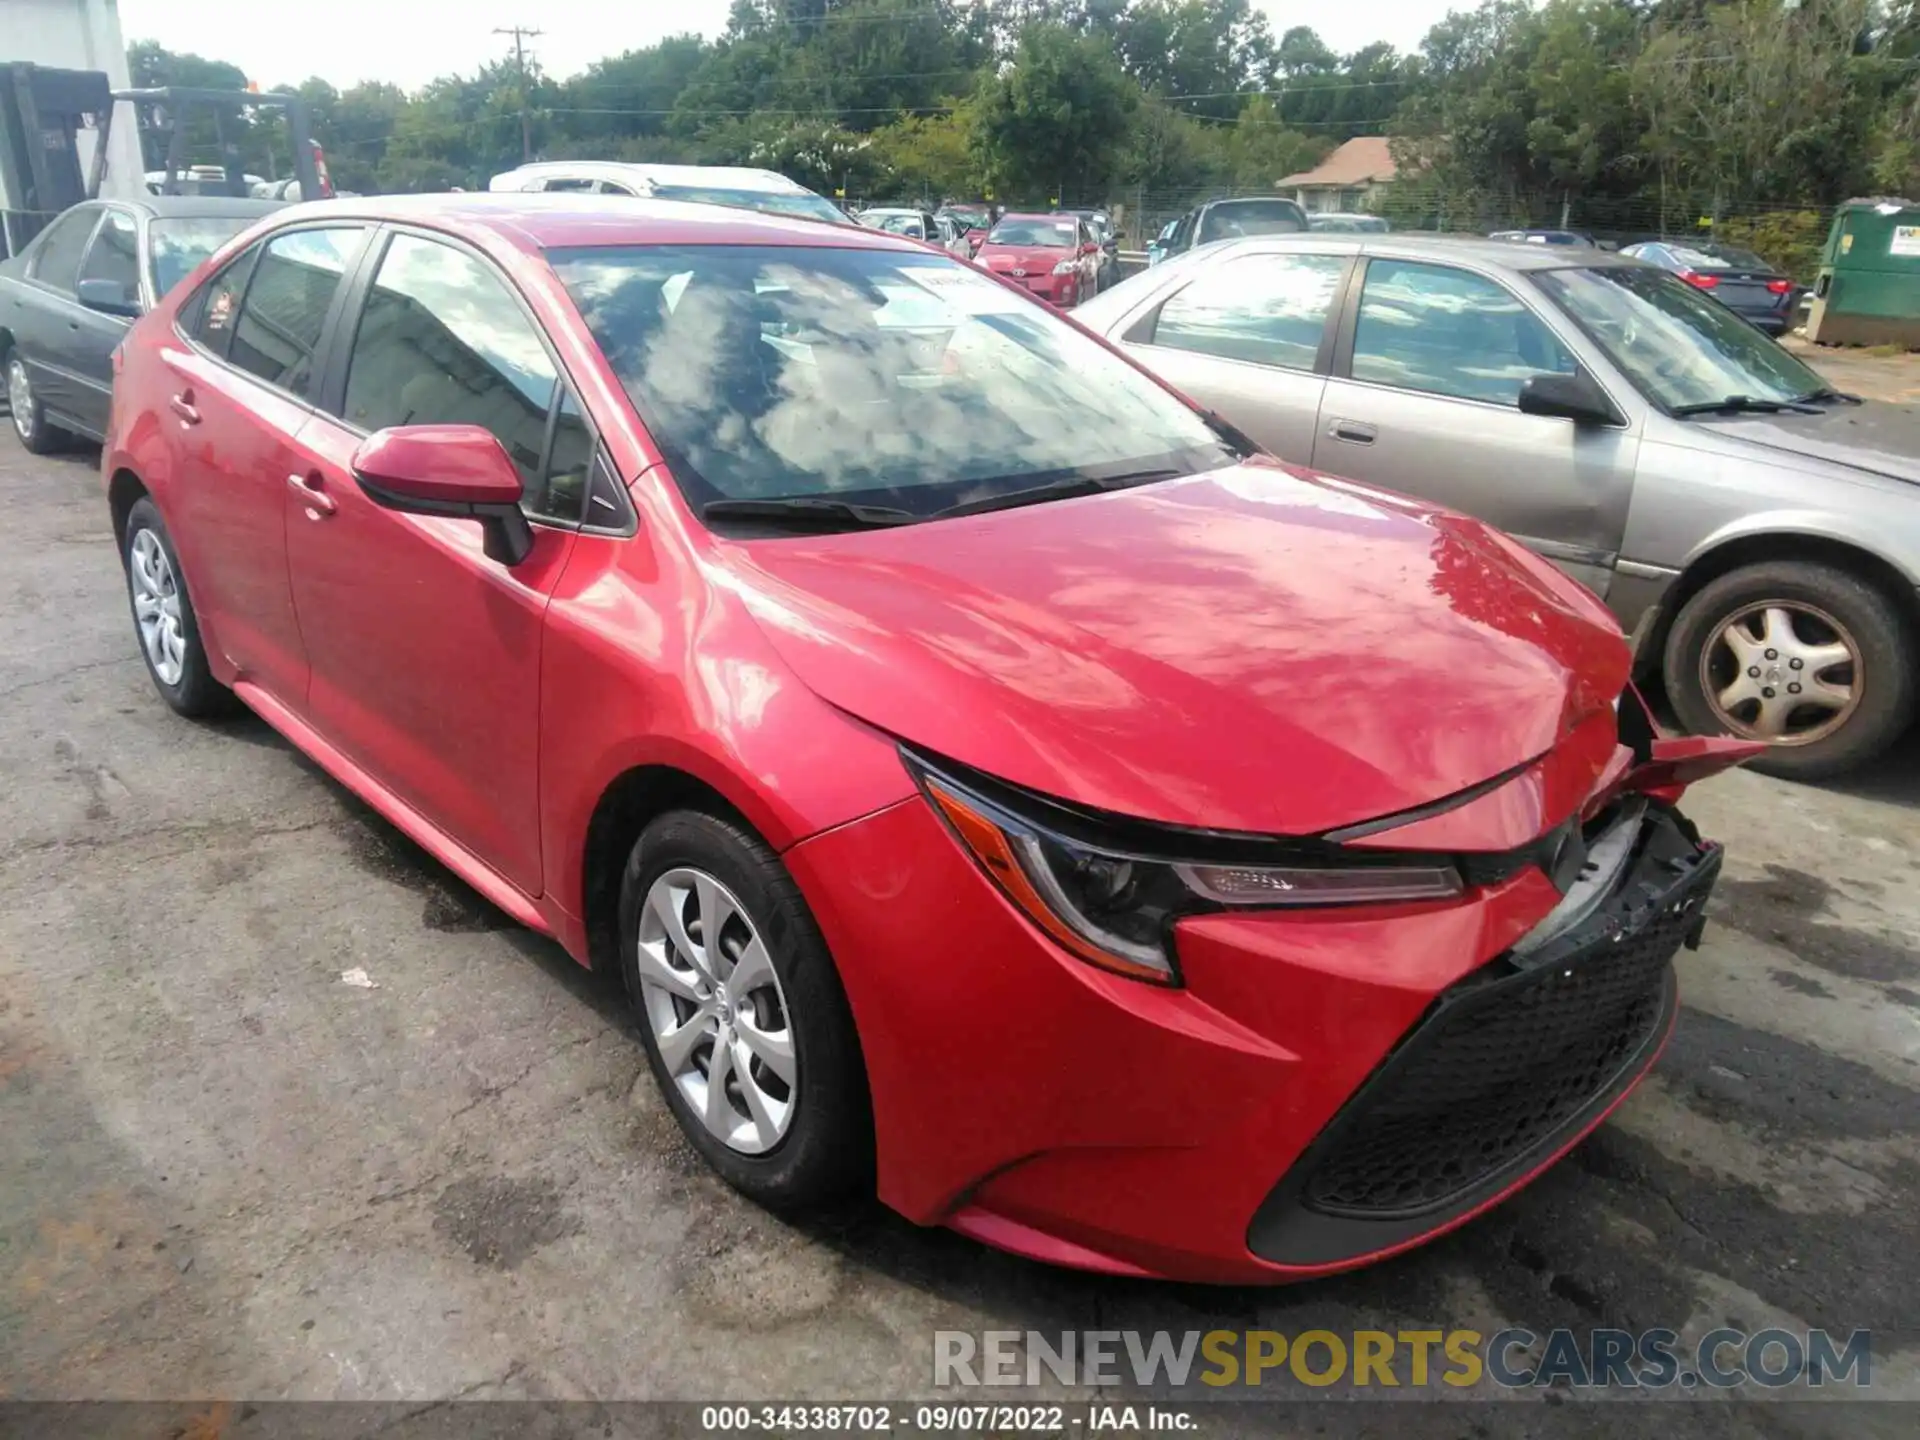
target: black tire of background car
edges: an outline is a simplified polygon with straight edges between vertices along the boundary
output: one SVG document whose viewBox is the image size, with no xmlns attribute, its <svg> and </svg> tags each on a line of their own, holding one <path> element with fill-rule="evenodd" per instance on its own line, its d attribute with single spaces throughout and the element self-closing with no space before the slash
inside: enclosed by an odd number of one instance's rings
<svg viewBox="0 0 1920 1440">
<path fill-rule="evenodd" d="M 736 818 L 683 809 L 659 816 L 645 828 L 630 854 L 622 878 L 619 907 L 620 964 L 629 999 L 657 1085 L 691 1144 L 730 1185 L 766 1208 L 782 1214 L 816 1213 L 871 1194 L 874 1181 L 874 1139 L 864 1064 L 851 1012 L 829 951 L 797 885 L 773 851 Z M 745 1155 L 731 1150 L 705 1129 L 667 1073 L 645 1013 L 637 962 L 640 909 L 656 877 L 680 865 L 702 870 L 720 879 L 742 903 L 765 944 L 785 998 L 794 1039 L 798 1080 L 789 1130 L 767 1154 Z"/>
<path fill-rule="evenodd" d="M 1828 738 L 1802 746 L 1776 746 L 1747 767 L 1762 773 L 1802 781 L 1824 780 L 1860 765 L 1887 749 L 1906 730 L 1914 711 L 1915 681 L 1907 625 L 1897 607 L 1881 590 L 1844 571 L 1821 564 L 1777 560 L 1739 568 L 1709 583 L 1683 606 L 1670 631 L 1663 656 L 1666 692 L 1683 727 L 1693 734 L 1724 733 L 1699 683 L 1701 651 L 1729 616 L 1744 607 L 1766 600 L 1798 601 L 1819 607 L 1848 627 L 1862 654 L 1854 684 L 1864 687 L 1860 703 L 1848 721 Z"/>
<path fill-rule="evenodd" d="M 15 437 L 30 453 L 43 455 L 57 452 L 64 447 L 70 438 L 66 432 L 47 422 L 39 398 L 34 396 L 29 413 L 28 434 L 22 435 L 16 417 L 10 416 Z M 6 378 L 8 394 L 12 389 L 12 366 L 20 363 L 22 376 L 31 382 L 14 347 L 0 353 L 0 374 Z"/>
<path fill-rule="evenodd" d="M 209 668 L 183 568 L 158 510 L 151 499 L 144 496 L 133 505 L 128 514 L 121 560 L 129 575 L 128 591 L 129 613 L 133 615 L 130 554 L 136 536 L 143 530 L 151 530 L 165 553 L 180 595 L 184 651 L 181 678 L 173 685 L 166 684 L 155 671 L 139 634 L 137 615 L 134 619 L 136 645 L 157 692 L 176 713 L 191 719 L 215 719 L 235 713 L 240 707 L 237 697 L 214 678 Z"/>
</svg>

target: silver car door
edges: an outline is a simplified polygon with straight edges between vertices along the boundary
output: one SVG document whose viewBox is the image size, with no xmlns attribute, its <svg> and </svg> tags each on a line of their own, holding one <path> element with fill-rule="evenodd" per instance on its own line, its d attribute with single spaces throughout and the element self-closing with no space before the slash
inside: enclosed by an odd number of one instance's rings
<svg viewBox="0 0 1920 1440">
<path fill-rule="evenodd" d="M 1253 253 L 1229 257 L 1198 270 L 1148 317 L 1133 324 L 1119 341 L 1146 366 L 1194 399 L 1219 413 L 1276 456 L 1303 465 L 1311 462 L 1315 424 L 1325 383 L 1324 362 L 1331 352 L 1331 324 L 1351 257 L 1337 254 Z"/>
<path fill-rule="evenodd" d="M 1577 425 L 1568 419 L 1522 414 L 1516 404 L 1521 384 L 1533 374 L 1576 372 L 1579 362 L 1544 317 L 1494 277 L 1449 264 L 1375 257 L 1368 261 L 1346 309 L 1312 451 L 1316 468 L 1440 503 L 1494 523 L 1604 597 L 1625 526 L 1639 444 L 1638 425 Z"/>
</svg>

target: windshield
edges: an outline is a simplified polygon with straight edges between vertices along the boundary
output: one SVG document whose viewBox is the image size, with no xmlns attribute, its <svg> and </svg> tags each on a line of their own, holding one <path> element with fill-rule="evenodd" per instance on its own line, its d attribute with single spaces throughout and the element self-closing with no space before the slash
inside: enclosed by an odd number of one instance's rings
<svg viewBox="0 0 1920 1440">
<path fill-rule="evenodd" d="M 1279 200 L 1257 200 L 1212 206 L 1206 213 L 1202 222 L 1198 243 L 1203 244 L 1221 239 L 1280 233 L 1302 233 L 1308 228 L 1304 213 L 1294 202 Z"/>
<path fill-rule="evenodd" d="M 166 294 L 227 240 L 251 223 L 255 216 L 229 217 L 179 217 L 154 219 L 149 224 L 149 273 L 156 301 Z"/>
<path fill-rule="evenodd" d="M 848 218 L 828 200 L 811 192 L 785 192 L 684 185 L 656 185 L 651 192 L 654 198 L 720 205 L 846 224 Z"/>
<path fill-rule="evenodd" d="M 995 225 L 987 236 L 987 244 L 1058 248 L 1070 248 L 1075 244 L 1076 226 L 1074 221 L 1043 218 L 1006 218 Z"/>
<path fill-rule="evenodd" d="M 1757 401 L 1787 401 L 1822 390 L 1825 382 L 1813 371 L 1728 308 L 1662 270 L 1638 267 L 1543 270 L 1533 276 L 1542 289 L 1570 314 L 1644 394 L 1667 409 L 1714 403 L 1738 395 Z"/>
<path fill-rule="evenodd" d="M 1159 386 L 1040 304 L 937 252 L 798 247 L 634 246 L 549 252 L 551 262 L 691 502 L 824 497 L 897 507 L 922 516 L 954 504 L 986 500 L 1069 473 L 1167 468 L 1190 471 L 1226 464 L 1230 456 L 1203 420 Z"/>
</svg>

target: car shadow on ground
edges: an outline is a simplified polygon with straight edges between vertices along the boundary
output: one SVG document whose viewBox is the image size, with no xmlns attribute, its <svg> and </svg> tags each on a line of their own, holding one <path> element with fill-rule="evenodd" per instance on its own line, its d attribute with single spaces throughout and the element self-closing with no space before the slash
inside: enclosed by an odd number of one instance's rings
<svg viewBox="0 0 1920 1440">
<path fill-rule="evenodd" d="M 1847 775 L 1823 783 L 1819 787 L 1855 797 L 1886 802 L 1909 808 L 1920 808 L 1920 727 L 1914 727 L 1883 755 Z"/>
</svg>

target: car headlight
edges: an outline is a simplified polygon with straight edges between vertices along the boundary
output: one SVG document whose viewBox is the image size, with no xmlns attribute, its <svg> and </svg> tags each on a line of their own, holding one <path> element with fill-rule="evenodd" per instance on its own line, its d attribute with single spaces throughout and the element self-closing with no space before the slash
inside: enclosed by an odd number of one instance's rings
<svg viewBox="0 0 1920 1440">
<path fill-rule="evenodd" d="M 1056 276 L 1064 276 L 1076 273 L 1078 261 L 1069 259 L 1057 263 L 1051 272 Z"/>
<path fill-rule="evenodd" d="M 1230 908 L 1282 908 L 1436 900 L 1458 895 L 1463 887 L 1460 871 L 1444 859 L 1428 864 L 1383 863 L 1359 856 L 1351 863 L 1265 864 L 1215 861 L 1177 854 L 1182 836 L 1165 830 L 1167 854 L 1143 853 L 1129 845 L 1109 845 L 1019 813 L 1018 800 L 987 795 L 905 751 L 902 755 L 938 814 L 999 889 L 1035 924 L 1075 957 L 1128 977 L 1170 986 L 1179 983 L 1173 956 L 1172 924 L 1181 915 Z M 1192 843 L 1196 855 L 1220 838 L 1195 836 Z"/>
</svg>

